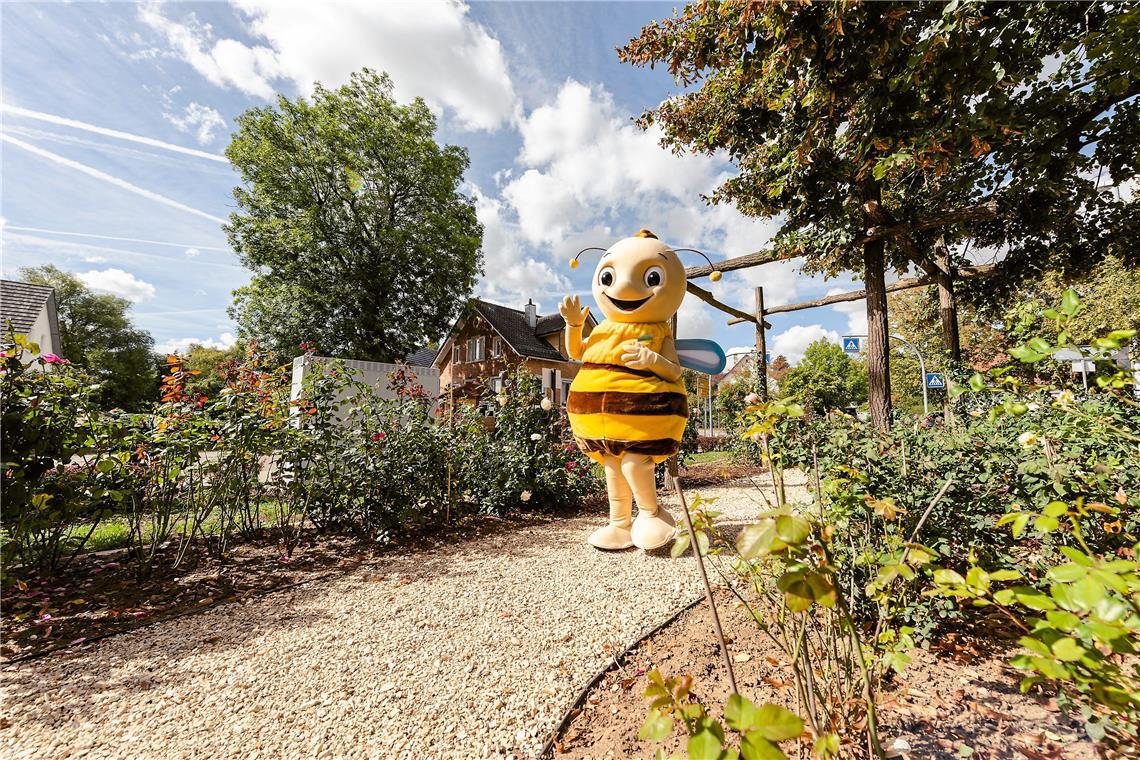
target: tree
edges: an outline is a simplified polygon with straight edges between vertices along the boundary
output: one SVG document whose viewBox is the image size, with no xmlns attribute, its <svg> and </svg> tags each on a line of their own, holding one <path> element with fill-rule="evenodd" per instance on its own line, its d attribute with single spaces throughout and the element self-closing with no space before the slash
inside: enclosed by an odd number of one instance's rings
<svg viewBox="0 0 1140 760">
<path fill-rule="evenodd" d="M 482 228 L 476 218 L 473 201 L 458 191 L 469 162 L 465 149 L 435 142 L 436 120 L 421 98 L 402 106 L 393 99 L 391 79 L 364 68 L 344 86 L 331 91 L 317 84 L 312 101 L 279 97 L 275 107 L 254 108 L 237 117 L 238 128 L 226 153 L 244 181 L 234 192 L 238 207 L 225 228 L 234 249 L 255 273 L 250 284 L 236 291 L 232 313 L 242 336 L 288 357 L 302 341 L 313 342 L 321 352 L 390 362 L 446 332 L 462 308 L 480 270 Z"/>
<path fill-rule="evenodd" d="M 776 381 L 777 385 L 782 382 L 784 378 L 790 369 L 790 365 L 785 356 L 781 354 L 776 356 L 768 368 L 768 373 L 771 378 Z"/>
<path fill-rule="evenodd" d="M 1140 7 L 1124 3 L 961 3 L 693 3 L 668 20 L 650 24 L 618 54 L 633 65 L 667 64 L 681 86 L 699 85 L 643 113 L 640 124 L 662 126 L 666 145 L 711 153 L 725 151 L 740 169 L 717 189 L 711 200 L 733 202 L 747 215 L 786 217 L 772 249 L 747 257 L 749 263 L 804 256 L 806 270 L 835 274 L 846 269 L 862 270 L 867 294 L 871 412 L 876 424 L 885 428 L 890 416 L 885 270 L 918 267 L 937 280 L 949 303 L 961 254 L 950 252 L 956 242 L 974 236 L 978 244 L 1007 250 L 1001 272 L 1012 280 L 1056 266 L 1076 267 L 1114 249 L 1124 251 L 1138 231 L 1137 201 L 1098 192 L 1102 173 L 1116 186 L 1135 176 L 1140 148 L 1140 84 L 1135 43 Z"/>
<path fill-rule="evenodd" d="M 24 281 L 54 287 L 57 306 L 63 355 L 72 362 L 85 368 L 100 381 L 101 387 L 95 397 L 103 409 L 120 408 L 129 411 L 144 411 L 158 398 L 159 381 L 153 362 L 153 339 L 148 333 L 134 326 L 129 317 L 130 301 L 117 296 L 93 292 L 78 278 L 51 265 L 20 269 Z"/>
<path fill-rule="evenodd" d="M 803 404 L 821 413 L 834 408 L 844 408 L 865 402 L 868 397 L 868 376 L 864 366 L 846 354 L 839 345 L 825 339 L 819 339 L 808 346 L 801 360 L 788 371 L 780 385 L 781 396 L 799 398 Z"/>
<path fill-rule="evenodd" d="M 245 347 L 239 344 L 223 349 L 209 347 L 198 344 L 190 344 L 184 355 L 184 367 L 188 370 L 197 372 L 187 384 L 187 391 L 193 395 L 204 395 L 210 398 L 215 398 L 220 390 L 225 386 L 228 374 L 245 356 Z"/>
</svg>

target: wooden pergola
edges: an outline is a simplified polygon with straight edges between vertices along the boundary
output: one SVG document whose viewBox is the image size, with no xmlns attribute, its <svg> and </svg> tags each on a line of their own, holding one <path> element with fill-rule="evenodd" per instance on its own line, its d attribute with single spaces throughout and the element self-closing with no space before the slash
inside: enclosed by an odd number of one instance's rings
<svg viewBox="0 0 1140 760">
<path fill-rule="evenodd" d="M 869 332 L 872 336 L 867 345 L 868 365 L 882 367 L 883 387 L 872 390 L 889 396 L 889 365 L 887 360 L 886 293 L 933 285 L 938 286 L 943 345 L 954 361 L 960 361 L 961 354 L 954 284 L 957 279 L 985 276 L 995 271 L 995 265 L 978 265 L 956 268 L 952 266 L 948 250 L 941 236 L 935 244 L 933 256 L 926 254 L 915 241 L 916 233 L 962 223 L 994 218 L 998 214 L 997 203 L 992 201 L 938 214 L 920 222 L 909 224 L 898 224 L 873 200 L 863 207 L 866 218 L 872 222 L 854 242 L 858 246 L 877 248 L 880 258 L 884 241 L 891 240 L 925 273 L 920 276 L 901 279 L 888 285 L 880 279 L 868 278 L 863 289 L 765 309 L 763 287 L 755 287 L 755 303 L 752 310 L 746 311 L 724 303 L 692 280 L 710 275 L 714 269 L 721 272 L 735 271 L 787 260 L 785 256 L 772 249 L 766 249 L 721 261 L 714 266 L 704 265 L 686 269 L 688 292 L 731 317 L 727 324 L 752 323 L 755 327 L 755 340 L 761 399 L 768 399 L 766 331 L 772 327 L 766 319 L 769 315 L 793 312 L 868 298 Z"/>
</svg>

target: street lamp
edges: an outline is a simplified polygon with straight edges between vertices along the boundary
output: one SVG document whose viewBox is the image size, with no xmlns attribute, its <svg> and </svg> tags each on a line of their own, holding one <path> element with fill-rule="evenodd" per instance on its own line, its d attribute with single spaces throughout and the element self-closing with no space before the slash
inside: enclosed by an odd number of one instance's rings
<svg viewBox="0 0 1140 760">
<path fill-rule="evenodd" d="M 926 383 L 926 369 L 924 359 L 917 347 L 908 340 L 900 335 L 890 334 L 889 337 L 901 342 L 913 350 L 917 357 L 920 367 L 920 385 L 922 389 L 923 401 L 924 417 L 929 415 L 928 395 Z M 852 337 L 862 339 L 868 339 L 868 335 L 849 335 L 843 337 Z"/>
</svg>

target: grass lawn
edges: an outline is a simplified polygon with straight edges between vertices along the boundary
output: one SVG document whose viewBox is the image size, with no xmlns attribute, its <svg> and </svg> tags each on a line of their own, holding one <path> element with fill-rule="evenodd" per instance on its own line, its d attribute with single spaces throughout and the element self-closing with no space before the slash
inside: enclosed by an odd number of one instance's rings
<svg viewBox="0 0 1140 760">
<path fill-rule="evenodd" d="M 130 544 L 130 525 L 127 516 L 115 515 L 100 520 L 83 548 L 84 552 L 123 548 Z M 91 522 L 75 523 L 68 529 L 65 545 L 67 551 L 73 551 L 76 545 L 85 537 L 92 527 Z M 260 516 L 263 527 L 277 524 L 272 502 L 263 502 L 260 507 Z M 216 510 L 203 520 L 201 528 L 205 534 L 214 534 L 219 528 L 220 512 Z M 183 530 L 182 519 L 175 519 L 173 533 L 175 536 Z M 143 527 L 144 535 L 149 535 L 149 521 L 144 520 Z"/>
<path fill-rule="evenodd" d="M 731 455 L 729 451 L 716 450 L 718 451 L 706 451 L 697 453 L 692 456 L 689 461 L 690 464 L 700 464 L 725 460 L 729 459 Z"/>
</svg>

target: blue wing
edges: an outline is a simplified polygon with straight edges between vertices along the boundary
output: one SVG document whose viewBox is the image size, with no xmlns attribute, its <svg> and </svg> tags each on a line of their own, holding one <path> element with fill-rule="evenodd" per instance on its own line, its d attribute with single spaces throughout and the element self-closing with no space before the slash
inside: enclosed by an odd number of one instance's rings
<svg viewBox="0 0 1140 760">
<path fill-rule="evenodd" d="M 716 342 L 703 339 L 677 339 L 675 345 L 679 361 L 682 367 L 708 374 L 718 374 L 723 371 L 726 365 L 726 356 L 723 350 Z"/>
</svg>

